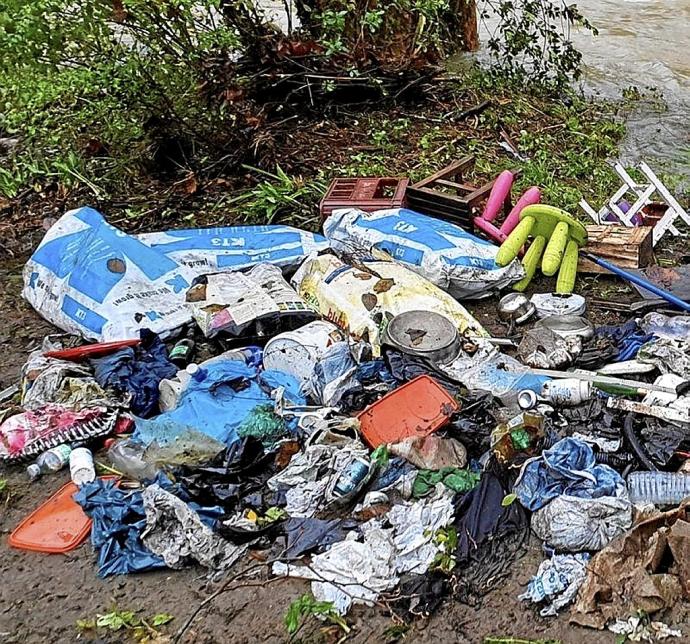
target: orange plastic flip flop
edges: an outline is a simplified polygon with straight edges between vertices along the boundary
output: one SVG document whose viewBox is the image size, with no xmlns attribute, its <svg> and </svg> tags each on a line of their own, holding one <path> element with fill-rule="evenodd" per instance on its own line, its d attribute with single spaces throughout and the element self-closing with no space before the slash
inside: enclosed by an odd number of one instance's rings
<svg viewBox="0 0 690 644">
<path fill-rule="evenodd" d="M 75 502 L 72 497 L 78 491 L 78 487 L 71 482 L 62 487 L 56 493 L 21 522 L 9 537 L 9 544 L 15 548 L 32 551 L 50 553 L 66 553 L 78 547 L 88 536 L 93 522 L 83 511 L 80 505 Z"/>
<path fill-rule="evenodd" d="M 422 375 L 387 394 L 358 415 L 362 436 L 371 447 L 375 448 L 382 444 L 396 443 L 410 437 L 418 437 L 425 436 L 435 431 L 445 424 L 453 413 L 459 409 L 458 405 L 445 389 L 429 376 Z"/>
</svg>

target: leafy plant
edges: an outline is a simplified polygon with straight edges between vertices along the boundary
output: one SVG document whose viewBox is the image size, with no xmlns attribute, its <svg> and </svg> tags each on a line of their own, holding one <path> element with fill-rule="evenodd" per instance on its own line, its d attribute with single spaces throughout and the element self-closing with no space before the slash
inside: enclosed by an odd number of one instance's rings
<svg viewBox="0 0 690 644">
<path fill-rule="evenodd" d="M 290 604 L 287 612 L 284 617 L 284 622 L 288 635 L 294 636 L 305 622 L 305 618 L 314 617 L 325 620 L 330 623 L 340 628 L 347 635 L 351 630 L 344 619 L 339 615 L 332 602 L 324 601 L 317 601 L 310 593 L 306 593 Z"/>
<path fill-rule="evenodd" d="M 432 567 L 446 574 L 450 574 L 455 567 L 456 563 L 455 553 L 458 546 L 458 538 L 456 529 L 452 527 L 438 529 L 435 533 L 433 539 L 434 544 L 439 547 L 439 551 L 436 555 L 432 564 Z"/>
<path fill-rule="evenodd" d="M 148 620 L 138 617 L 134 611 L 122 611 L 116 608 L 105 614 L 99 614 L 94 618 L 77 620 L 76 626 L 79 631 L 103 629 L 114 632 L 125 631 L 137 642 L 147 642 L 159 638 L 160 634 L 158 628 L 167 624 L 175 618 L 171 615 L 166 613 L 160 613 L 153 616 Z"/>
</svg>

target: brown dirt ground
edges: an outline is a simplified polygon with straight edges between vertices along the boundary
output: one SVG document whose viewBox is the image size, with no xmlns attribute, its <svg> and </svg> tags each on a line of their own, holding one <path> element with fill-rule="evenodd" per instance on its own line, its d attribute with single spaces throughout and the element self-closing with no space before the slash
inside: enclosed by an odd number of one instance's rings
<svg viewBox="0 0 690 644">
<path fill-rule="evenodd" d="M 66 472 L 42 479 L 40 483 L 29 486 L 22 467 L 16 466 L 1 474 L 7 478 L 11 497 L 0 511 L 0 641 L 13 643 L 95 641 L 127 641 L 126 634 L 78 633 L 76 621 L 108 612 L 116 606 L 121 610 L 135 610 L 144 618 L 164 611 L 176 617 L 163 631 L 172 636 L 202 602 L 224 581 L 209 582 L 200 568 L 125 576 L 101 580 L 96 576 L 95 556 L 88 542 L 67 555 L 46 555 L 15 550 L 8 546 L 7 537 L 17 523 L 68 480 Z M 486 636 L 557 639 L 566 644 L 584 641 L 594 644 L 614 642 L 613 634 L 569 626 L 567 614 L 556 618 L 542 619 L 534 609 L 516 599 L 542 559 L 541 546 L 533 537 L 509 578 L 476 608 L 448 600 L 431 618 L 415 622 L 404 636 L 404 641 L 481 643 Z M 251 586 L 239 587 L 220 595 L 201 612 L 180 641 L 211 643 L 220 642 L 287 641 L 282 618 L 290 603 L 309 589 L 306 581 L 280 580 L 265 584 L 266 574 L 262 571 L 260 577 L 250 580 Z M 22 261 L 14 260 L 0 266 L 3 288 L 0 294 L 0 345 L 3 357 L 0 367 L 0 388 L 15 382 L 27 353 L 52 329 L 20 298 Z M 347 617 L 352 629 L 348 642 L 391 642 L 391 616 L 382 608 L 357 607 Z M 492 301 L 468 306 L 487 327 L 498 333 Z M 683 604 L 666 617 L 672 624 L 687 623 L 689 605 Z M 313 631 L 301 641 L 335 641 L 333 633 Z M 617 320 L 606 315 L 607 322 Z"/>
</svg>

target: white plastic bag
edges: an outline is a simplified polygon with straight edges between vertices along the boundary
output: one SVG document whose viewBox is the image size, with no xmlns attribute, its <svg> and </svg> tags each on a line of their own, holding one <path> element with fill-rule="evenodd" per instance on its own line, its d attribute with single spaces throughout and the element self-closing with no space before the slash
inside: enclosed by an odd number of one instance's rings
<svg viewBox="0 0 690 644">
<path fill-rule="evenodd" d="M 267 261 L 283 266 L 299 263 L 308 251 L 325 246 L 325 242 L 311 234 L 281 226 L 280 233 L 270 234 L 271 227 L 247 227 L 161 233 L 132 236 L 107 223 L 96 210 L 86 207 L 67 212 L 51 227 L 25 267 L 23 296 L 42 316 L 63 330 L 97 341 L 111 341 L 138 337 L 140 328 L 147 328 L 159 334 L 172 330 L 191 320 L 190 310 L 185 301 L 185 294 L 193 279 L 213 269 L 235 269 Z"/>
<path fill-rule="evenodd" d="M 471 234 L 457 226 L 407 209 L 397 208 L 368 213 L 355 209 L 337 209 L 324 223 L 324 232 L 334 250 L 344 252 L 375 248 L 385 251 L 395 259 L 459 299 L 475 298 L 495 292 L 522 278 L 525 272 L 517 259 L 505 267 L 498 267 L 494 261 L 499 247 Z"/>
</svg>

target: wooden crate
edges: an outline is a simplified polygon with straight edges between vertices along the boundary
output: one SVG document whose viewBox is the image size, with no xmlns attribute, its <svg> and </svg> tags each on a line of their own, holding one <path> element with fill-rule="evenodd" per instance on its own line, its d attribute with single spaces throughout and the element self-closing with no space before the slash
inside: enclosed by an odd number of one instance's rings
<svg viewBox="0 0 690 644">
<path fill-rule="evenodd" d="M 343 208 L 356 208 L 368 212 L 399 207 L 403 205 L 406 190 L 410 179 L 397 177 L 368 177 L 364 178 L 337 178 L 333 180 L 320 204 L 321 223 L 336 209 Z"/>
<path fill-rule="evenodd" d="M 408 187 L 406 193 L 406 204 L 411 209 L 456 224 L 468 230 L 473 230 L 473 217 L 479 214 L 480 205 L 487 199 L 495 181 L 490 182 L 478 187 L 467 183 L 463 177 L 474 162 L 474 157 L 466 156 L 428 177 Z M 505 213 L 509 212 L 512 206 L 509 198 L 504 205 Z M 517 171 L 512 172 L 517 175 Z"/>
<path fill-rule="evenodd" d="M 642 268 L 654 263 L 651 227 L 628 227 L 620 225 L 587 225 L 588 241 L 585 250 L 625 269 L 634 268 Z M 610 273 L 607 270 L 588 260 L 581 257 L 578 263 L 578 272 L 583 273 Z"/>
</svg>

